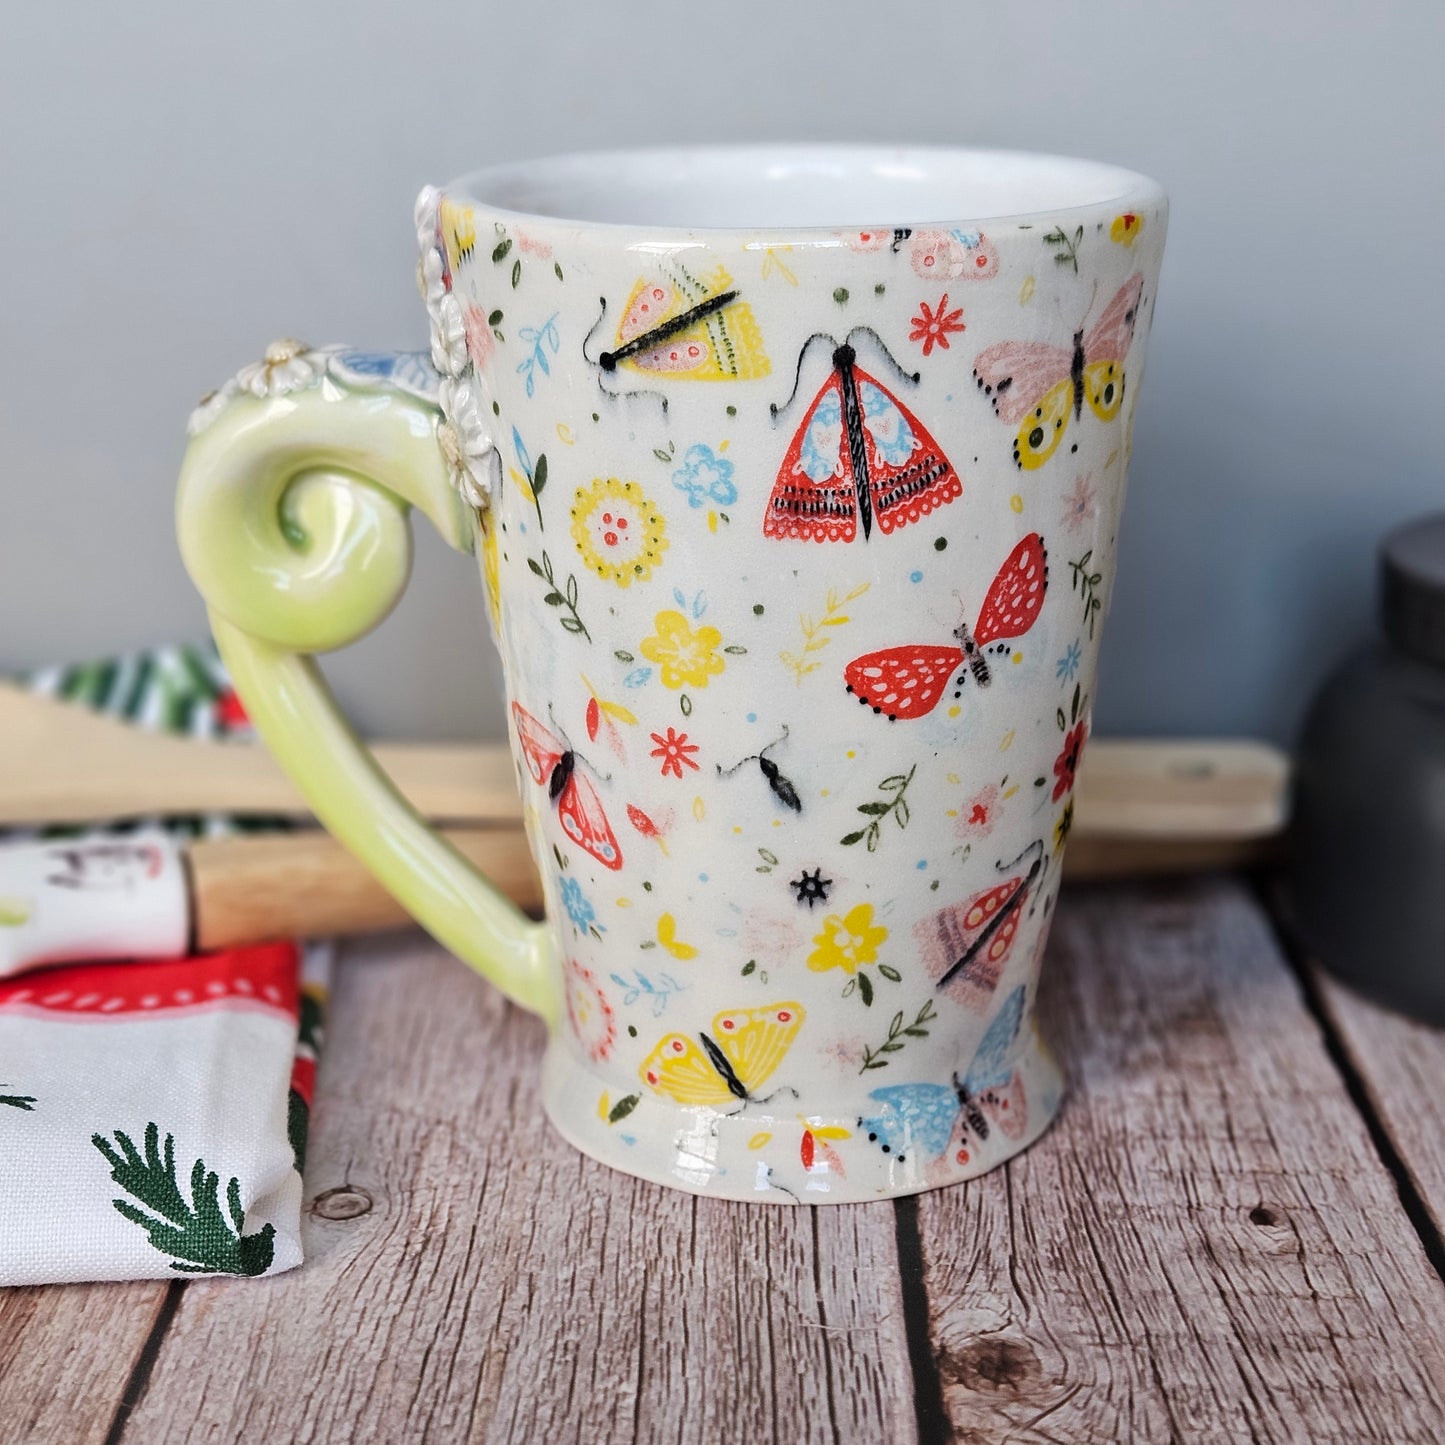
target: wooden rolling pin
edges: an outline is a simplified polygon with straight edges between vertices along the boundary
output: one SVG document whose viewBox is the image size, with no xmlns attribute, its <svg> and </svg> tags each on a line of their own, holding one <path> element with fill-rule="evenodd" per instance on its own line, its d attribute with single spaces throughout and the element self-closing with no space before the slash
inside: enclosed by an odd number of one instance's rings
<svg viewBox="0 0 1445 1445">
<path fill-rule="evenodd" d="M 112 718 L 0 684 L 0 826 L 98 822 L 216 812 L 310 819 L 310 809 L 263 748 L 254 742 L 207 741 L 144 731 Z M 1250 866 L 1275 857 L 1286 819 L 1288 763 L 1278 749 L 1249 741 L 1125 741 L 1092 741 L 1078 776 L 1066 876 L 1085 879 Z M 400 926 L 408 920 L 401 908 L 338 843 L 317 830 L 196 840 L 186 848 L 190 930 L 199 946 L 213 948 L 287 936 L 343 935 Z M 505 744 L 467 746 L 382 745 L 376 757 L 421 815 L 444 824 L 446 837 L 524 910 L 536 914 L 542 907 L 540 885 L 525 845 L 513 762 Z"/>
<path fill-rule="evenodd" d="M 341 845 L 324 832 L 310 831 L 292 834 L 252 834 L 197 840 L 186 851 L 191 884 L 192 928 L 196 944 L 203 949 L 229 947 L 276 937 L 316 937 L 352 935 L 400 927 L 411 922 L 404 910 Z M 540 882 L 520 828 L 442 830 L 448 841 L 481 869 L 518 906 L 533 916 L 540 916 L 543 904 Z"/>
<path fill-rule="evenodd" d="M 400 927 L 411 922 L 402 908 L 332 837 L 310 830 L 300 834 L 255 834 L 198 840 L 187 849 L 192 893 L 192 925 L 197 946 L 207 949 L 235 946 L 275 937 L 342 936 Z M 1212 840 L 1163 846 L 1151 840 L 1082 837 L 1076 827 L 1069 841 L 1064 872 L 1069 881 L 1226 869 L 1272 862 L 1278 851 L 1278 838 Z M 543 906 L 541 886 L 520 829 L 443 829 L 445 838 L 476 864 L 524 911 L 539 917 Z"/>
<path fill-rule="evenodd" d="M 181 849 L 173 837 L 153 828 L 115 838 L 0 844 L 0 935 L 0 980 L 33 966 L 85 957 L 170 956 L 193 948 L 212 949 L 250 944 L 278 937 L 343 936 L 403 926 L 410 921 L 402 909 L 340 845 L 321 832 L 255 834 L 198 840 Z M 1270 840 L 1219 842 L 1164 848 L 1137 840 L 1072 840 L 1065 872 L 1069 880 L 1229 866 L 1264 857 Z M 449 842 L 484 870 L 525 912 L 540 917 L 542 892 L 519 828 L 444 830 Z M 56 870 L 84 868 L 87 850 L 99 855 L 110 873 L 132 869 L 131 886 L 82 892 L 53 886 Z"/>
</svg>

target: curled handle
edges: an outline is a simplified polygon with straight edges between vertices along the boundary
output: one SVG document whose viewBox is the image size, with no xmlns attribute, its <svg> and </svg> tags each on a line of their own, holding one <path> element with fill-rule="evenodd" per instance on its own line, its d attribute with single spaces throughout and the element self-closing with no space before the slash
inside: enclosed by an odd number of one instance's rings
<svg viewBox="0 0 1445 1445">
<path fill-rule="evenodd" d="M 425 376 L 424 363 L 407 355 L 376 357 L 344 352 L 308 352 L 293 343 L 278 343 L 263 369 L 251 368 L 196 415 L 177 490 L 177 528 L 183 560 L 207 604 L 214 636 L 252 723 L 320 820 L 434 937 L 519 1004 L 552 1022 L 557 1014 L 558 972 L 547 928 L 532 922 L 420 817 L 381 770 L 347 722 L 312 656 L 355 642 L 386 618 L 405 589 L 413 557 L 409 510 L 418 507 L 457 550 L 473 551 L 476 521 L 450 481 L 444 445 L 449 439 L 439 410 L 422 385 L 398 385 L 395 376 Z"/>
</svg>

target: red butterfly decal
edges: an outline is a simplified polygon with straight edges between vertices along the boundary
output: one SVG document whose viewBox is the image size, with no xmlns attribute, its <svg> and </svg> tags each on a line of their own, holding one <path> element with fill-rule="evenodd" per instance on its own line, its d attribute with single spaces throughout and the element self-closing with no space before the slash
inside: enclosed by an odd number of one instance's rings
<svg viewBox="0 0 1445 1445">
<path fill-rule="evenodd" d="M 974 628 L 963 623 L 954 631 L 960 646 L 917 645 L 887 648 L 857 657 L 845 667 L 846 688 L 863 704 L 893 720 L 922 717 L 934 709 L 954 675 L 966 661 L 979 686 L 989 686 L 992 675 L 984 651 L 990 644 L 1028 633 L 1039 614 L 1047 587 L 1047 556 L 1040 533 L 1030 533 L 1017 544 L 993 580 Z M 965 677 L 959 675 L 960 690 Z"/>
<path fill-rule="evenodd" d="M 1025 914 L 1029 893 L 1042 870 L 1041 856 L 1035 858 L 1026 874 L 1019 875 L 985 889 L 963 903 L 949 907 L 915 925 L 915 934 L 926 964 L 939 990 L 946 989 L 975 1012 L 985 1012 L 996 989 Z"/>
<path fill-rule="evenodd" d="M 832 371 L 808 409 L 781 464 L 763 521 L 764 536 L 819 541 L 854 541 L 860 521 L 865 541 L 870 535 L 875 521 L 885 535 L 922 517 L 962 494 L 962 482 L 939 446 L 908 409 L 878 381 L 857 367 L 854 347 L 845 343 L 833 350 Z"/>
<path fill-rule="evenodd" d="M 1108 423 L 1118 415 L 1123 400 L 1125 380 L 1123 364 L 1133 338 L 1143 290 L 1142 274 L 1137 273 L 1121 286 L 1093 329 L 1076 331 L 1070 348 L 1034 341 L 1001 342 L 986 349 L 977 357 L 973 370 L 978 388 L 989 397 L 996 415 L 1006 424 L 1017 427 L 1012 456 L 1020 469 L 1037 469 L 1053 455 L 1062 441 L 1070 410 L 1078 421 L 1085 401 L 1100 420 Z"/>
<path fill-rule="evenodd" d="M 589 779 L 577 770 L 575 753 L 521 705 L 513 701 L 512 712 L 520 745 L 529 770 L 536 782 L 547 787 L 549 797 L 556 805 L 563 829 L 569 838 L 603 866 L 615 871 L 622 867 L 622 854 L 596 791 Z"/>
</svg>

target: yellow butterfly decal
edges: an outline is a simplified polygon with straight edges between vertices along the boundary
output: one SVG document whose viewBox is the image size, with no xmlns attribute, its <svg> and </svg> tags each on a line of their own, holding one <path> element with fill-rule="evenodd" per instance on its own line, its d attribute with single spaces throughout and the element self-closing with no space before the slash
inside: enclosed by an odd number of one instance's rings
<svg viewBox="0 0 1445 1445">
<path fill-rule="evenodd" d="M 698 277 L 674 260 L 665 274 L 655 279 L 639 278 L 628 300 L 619 325 L 615 348 L 601 353 L 597 361 L 604 371 L 615 372 L 619 366 L 654 376 L 705 381 L 749 380 L 767 376 L 771 370 L 751 308 L 741 300 L 729 274 L 721 267 Z"/>
<path fill-rule="evenodd" d="M 714 1018 L 711 1033 L 699 1032 L 696 1039 L 676 1032 L 663 1038 L 641 1066 L 640 1075 L 651 1088 L 683 1105 L 715 1106 L 755 1100 L 757 1090 L 776 1071 L 789 1049 L 805 1017 L 801 1006 L 792 1001 L 759 1008 L 724 1011 Z"/>
<path fill-rule="evenodd" d="M 454 274 L 459 267 L 471 258 L 476 245 L 475 215 L 472 207 L 460 204 L 444 196 L 441 201 L 438 217 L 438 228 L 445 251 L 449 274 Z"/>
</svg>

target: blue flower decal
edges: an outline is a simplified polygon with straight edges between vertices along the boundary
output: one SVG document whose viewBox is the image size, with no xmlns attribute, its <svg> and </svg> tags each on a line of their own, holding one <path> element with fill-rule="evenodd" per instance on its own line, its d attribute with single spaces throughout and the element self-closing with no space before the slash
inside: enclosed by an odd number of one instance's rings
<svg viewBox="0 0 1445 1445">
<path fill-rule="evenodd" d="M 1081 663 L 1081 648 L 1079 640 L 1075 640 L 1067 649 L 1065 653 L 1056 663 L 1056 678 L 1065 681 L 1072 681 L 1077 673 Z"/>
<path fill-rule="evenodd" d="M 564 908 L 572 922 L 579 930 L 586 932 L 596 918 L 595 908 L 586 897 L 579 883 L 573 877 L 564 877 L 561 881 L 561 895 Z"/>
<path fill-rule="evenodd" d="M 709 501 L 720 507 L 732 506 L 737 500 L 737 489 L 732 479 L 735 468 L 731 461 L 717 455 L 708 445 L 696 444 L 689 448 L 683 458 L 682 465 L 672 474 L 673 485 L 687 496 L 690 508 L 699 508 Z"/>
</svg>

